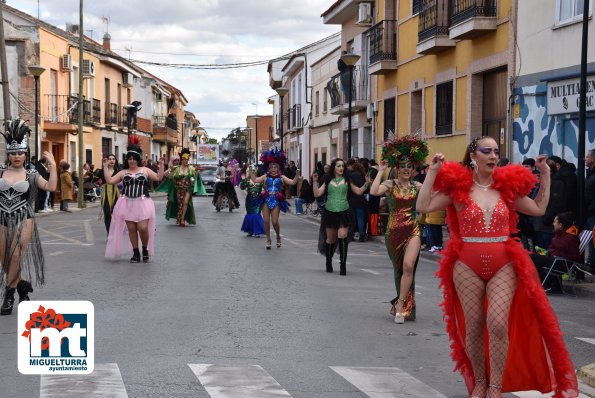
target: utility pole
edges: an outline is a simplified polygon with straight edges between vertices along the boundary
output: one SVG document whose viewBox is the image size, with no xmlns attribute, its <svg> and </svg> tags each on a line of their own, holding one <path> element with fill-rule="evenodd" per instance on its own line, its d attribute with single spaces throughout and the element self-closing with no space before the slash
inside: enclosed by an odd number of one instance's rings
<svg viewBox="0 0 595 398">
<path fill-rule="evenodd" d="M 79 70 L 78 68 L 79 76 L 78 110 L 78 174 L 79 188 L 77 197 L 78 201 L 78 208 L 86 208 L 84 200 L 83 187 L 84 176 L 83 175 L 83 160 L 84 156 L 83 123 L 84 113 L 83 90 L 83 46 L 84 42 L 83 37 L 83 0 L 80 0 L 79 15 Z"/>
<path fill-rule="evenodd" d="M 578 219 L 579 227 L 589 227 L 586 221 L 584 192 L 585 194 L 585 157 L 586 135 L 586 104 L 587 82 L 587 68 L 588 36 L 589 5 L 592 1 L 584 1 L 582 32 L 582 45 L 580 71 L 579 115 L 578 148 L 578 160 L 577 164 L 578 172 L 577 188 L 578 206 Z"/>
<path fill-rule="evenodd" d="M 0 0 L 0 69 L 2 77 L 3 105 L 4 114 L 3 115 L 5 122 L 11 119 L 9 87 L 8 71 L 6 54 L 6 50 L 4 30 L 3 21 L 4 21 L 3 14 L 3 6 L 4 2 Z"/>
</svg>

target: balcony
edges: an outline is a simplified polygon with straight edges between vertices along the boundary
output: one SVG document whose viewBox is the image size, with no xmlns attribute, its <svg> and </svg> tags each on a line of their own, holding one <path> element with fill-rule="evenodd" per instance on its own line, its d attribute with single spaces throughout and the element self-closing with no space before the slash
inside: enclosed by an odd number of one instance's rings
<svg viewBox="0 0 595 398">
<path fill-rule="evenodd" d="M 153 116 L 153 140 L 159 142 L 166 144 L 176 145 L 178 141 L 177 121 L 174 119 L 167 116 Z"/>
<path fill-rule="evenodd" d="M 454 40 L 470 39 L 486 33 L 492 32 L 497 29 L 497 11 L 496 0 L 451 0 L 451 8 L 452 12 L 450 34 L 450 38 Z"/>
<path fill-rule="evenodd" d="M 107 103 L 106 101 L 105 106 L 105 125 L 119 126 L 120 122 L 118 109 L 118 105 L 114 103 Z"/>
<path fill-rule="evenodd" d="M 296 104 L 288 110 L 288 131 L 295 131 L 303 127 L 303 122 L 301 112 L 301 104 Z"/>
<path fill-rule="evenodd" d="M 349 103 L 348 95 L 349 81 L 349 73 L 341 74 L 339 73 L 331 78 L 327 83 L 327 87 L 331 101 L 330 113 L 336 115 L 347 115 Z M 366 108 L 369 103 L 369 84 L 368 65 L 356 66 L 353 71 L 352 92 L 351 104 L 352 112 L 356 112 Z"/>
<path fill-rule="evenodd" d="M 79 121 L 78 97 L 69 95 L 46 94 L 44 103 L 48 105 L 42 116 L 45 122 L 46 130 L 51 131 L 64 130 L 75 131 Z M 83 99 L 83 124 L 88 125 L 100 124 L 100 101 L 96 99 L 91 100 Z"/>
<path fill-rule="evenodd" d="M 426 0 L 423 8 L 419 13 L 418 18 L 418 35 L 417 54 L 436 54 L 453 47 L 457 44 L 449 36 L 449 0 Z"/>
<path fill-rule="evenodd" d="M 370 52 L 369 61 L 369 71 L 370 75 L 380 75 L 388 73 L 397 69 L 397 21 L 393 20 L 384 20 L 374 26 L 365 33 L 368 39 Z"/>
</svg>

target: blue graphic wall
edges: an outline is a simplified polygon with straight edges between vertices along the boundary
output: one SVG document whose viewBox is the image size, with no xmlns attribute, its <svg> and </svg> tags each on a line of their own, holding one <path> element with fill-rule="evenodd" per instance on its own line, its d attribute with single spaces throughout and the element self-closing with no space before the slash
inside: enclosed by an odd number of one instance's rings
<svg viewBox="0 0 595 398">
<path fill-rule="evenodd" d="M 515 164 L 527 158 L 535 158 L 538 154 L 556 155 L 576 165 L 578 158 L 578 114 L 560 115 L 549 116 L 547 112 L 546 82 L 538 85 L 515 88 L 514 94 L 519 113 L 513 123 L 513 157 Z M 586 151 L 595 148 L 595 115 L 591 111 L 587 114 L 586 127 Z"/>
</svg>

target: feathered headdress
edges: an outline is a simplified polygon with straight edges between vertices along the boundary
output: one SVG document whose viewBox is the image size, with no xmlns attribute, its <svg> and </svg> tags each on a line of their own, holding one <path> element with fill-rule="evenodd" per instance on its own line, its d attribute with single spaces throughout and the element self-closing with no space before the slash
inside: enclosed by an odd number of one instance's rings
<svg viewBox="0 0 595 398">
<path fill-rule="evenodd" d="M 273 148 L 261 154 L 260 158 L 261 166 L 261 173 L 266 174 L 271 163 L 277 163 L 279 166 L 281 172 L 283 172 L 286 162 L 286 156 L 284 152 L 277 149 L 277 148 Z"/>
<path fill-rule="evenodd" d="M 11 120 L 5 122 L 5 132 L 1 134 L 5 137 L 6 143 L 6 149 L 7 153 L 25 151 L 25 153 L 28 149 L 28 139 L 31 132 L 31 129 L 27 126 L 23 120 L 19 119 Z"/>
<path fill-rule="evenodd" d="M 126 156 L 133 155 L 137 156 L 139 158 L 136 160 L 142 159 L 142 149 L 139 144 L 140 144 L 140 140 L 138 136 L 136 135 L 130 135 L 128 139 L 127 154 Z"/>
<path fill-rule="evenodd" d="M 390 167 L 402 162 L 410 161 L 417 165 L 423 162 L 429 153 L 427 142 L 419 137 L 409 135 L 400 138 L 396 137 L 390 138 L 384 143 L 382 150 L 382 159 L 387 160 Z"/>
</svg>

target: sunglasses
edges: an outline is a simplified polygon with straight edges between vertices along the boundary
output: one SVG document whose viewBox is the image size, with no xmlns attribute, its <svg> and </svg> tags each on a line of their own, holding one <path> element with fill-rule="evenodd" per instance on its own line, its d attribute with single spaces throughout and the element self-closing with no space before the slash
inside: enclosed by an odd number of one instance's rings
<svg viewBox="0 0 595 398">
<path fill-rule="evenodd" d="M 410 168 L 411 169 L 413 168 L 413 164 L 410 162 L 406 162 L 404 163 L 400 163 L 399 166 L 400 169 Z"/>
<path fill-rule="evenodd" d="M 486 147 L 478 147 L 477 150 L 483 154 L 488 155 L 493 152 L 496 156 L 499 156 L 500 152 L 498 148 Z"/>
</svg>

